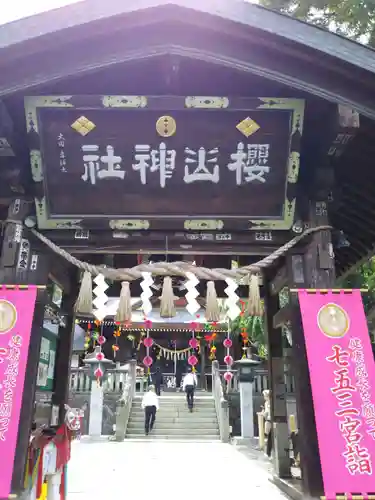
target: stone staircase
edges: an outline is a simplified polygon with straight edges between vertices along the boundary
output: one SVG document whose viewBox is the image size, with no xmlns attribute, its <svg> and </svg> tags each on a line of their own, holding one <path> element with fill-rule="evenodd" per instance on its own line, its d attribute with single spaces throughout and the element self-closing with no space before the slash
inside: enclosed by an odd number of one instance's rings
<svg viewBox="0 0 375 500">
<path fill-rule="evenodd" d="M 219 430 L 214 401 L 212 395 L 200 395 L 198 391 L 195 397 L 194 409 L 191 414 L 187 407 L 185 395 L 181 393 L 169 393 L 163 395 L 159 398 L 160 408 L 156 416 L 156 420 L 154 428 L 147 438 L 144 432 L 144 412 L 141 407 L 142 396 L 137 396 L 134 398 L 127 429 L 126 439 L 142 439 L 153 440 L 158 439 L 181 440 L 190 440 L 199 441 L 203 440 L 214 441 L 220 440 Z"/>
</svg>

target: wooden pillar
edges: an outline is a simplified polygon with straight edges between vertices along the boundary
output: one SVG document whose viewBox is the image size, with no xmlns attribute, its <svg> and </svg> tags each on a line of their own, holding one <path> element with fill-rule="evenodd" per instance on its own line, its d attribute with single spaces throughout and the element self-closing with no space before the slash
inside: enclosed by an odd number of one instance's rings
<svg viewBox="0 0 375 500">
<path fill-rule="evenodd" d="M 273 434 L 274 466 L 276 474 L 281 478 L 290 478 L 289 438 L 288 421 L 286 399 L 285 372 L 283 349 L 283 340 L 281 327 L 275 327 L 273 323 L 273 318 L 279 309 L 279 289 L 272 287 L 270 280 L 265 279 L 264 287 L 265 293 L 264 300 L 265 304 L 266 326 L 266 330 L 268 349 L 268 366 L 271 395 L 271 411 L 273 427 Z"/>
<path fill-rule="evenodd" d="M 295 378 L 298 420 L 300 457 L 302 473 L 302 482 L 304 495 L 317 496 L 323 494 L 323 485 L 314 411 L 305 342 L 298 299 L 296 293 L 291 293 L 289 307 L 291 314 L 292 333 L 293 369 Z M 290 288 L 332 288 L 334 284 L 334 261 L 332 249 L 330 231 L 324 231 L 313 236 L 311 243 L 307 245 L 304 254 L 289 256 L 290 275 L 289 280 Z M 310 226 L 327 225 L 327 206 L 325 202 L 318 201 L 310 204 Z"/>
<path fill-rule="evenodd" d="M 55 383 L 54 392 L 52 400 L 53 405 L 59 406 L 59 424 L 63 424 L 65 413 L 64 406 L 68 400 L 69 387 L 70 367 L 71 356 L 74 336 L 75 322 L 74 306 L 78 291 L 78 281 L 74 282 L 72 277 L 72 285 L 68 290 L 64 290 L 62 301 L 61 308 L 65 316 L 65 322 L 64 326 L 60 326 L 59 331 L 56 362 L 55 369 Z"/>
<path fill-rule="evenodd" d="M 8 212 L 8 219 L 6 223 L 0 261 L 0 284 L 22 284 L 47 285 L 49 262 L 48 256 L 33 250 L 33 245 L 29 238 L 28 230 L 23 227 L 23 222 L 31 207 L 30 202 L 22 199 L 15 199 L 10 206 Z M 12 481 L 12 491 L 16 493 L 23 489 L 25 466 L 33 415 L 38 365 L 40 352 L 46 295 L 46 291 L 38 291 L 32 326 L 30 343 L 27 362 L 21 408 L 17 442 Z"/>
</svg>

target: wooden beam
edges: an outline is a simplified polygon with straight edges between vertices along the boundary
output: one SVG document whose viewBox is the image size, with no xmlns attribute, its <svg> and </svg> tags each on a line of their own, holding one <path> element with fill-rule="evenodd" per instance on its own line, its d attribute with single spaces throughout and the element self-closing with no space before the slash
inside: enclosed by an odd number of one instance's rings
<svg viewBox="0 0 375 500">
<path fill-rule="evenodd" d="M 328 156 L 335 158 L 340 158 L 358 132 L 360 127 L 360 118 L 358 112 L 344 105 L 339 104 L 337 107 L 337 111 L 336 122 L 334 132 L 334 138 L 328 150 Z"/>
<path fill-rule="evenodd" d="M 284 451 L 289 449 L 289 437 L 286 398 L 285 375 L 283 344 L 283 336 L 281 328 L 274 326 L 274 318 L 277 314 L 279 309 L 279 298 L 271 290 L 273 281 L 268 280 L 265 285 L 265 296 L 264 300 L 265 304 L 266 331 L 268 350 L 268 365 L 271 395 L 271 411 L 273 426 L 273 433 L 270 439 L 273 439 L 274 461 L 276 473 L 281 478 L 287 478 L 291 476 L 290 463 L 290 459 L 289 454 Z"/>
<path fill-rule="evenodd" d="M 280 267 L 275 276 L 271 281 L 270 284 L 270 293 L 273 295 L 277 295 L 286 285 L 288 281 L 288 271 L 286 265 L 282 265 L 284 266 Z"/>
<path fill-rule="evenodd" d="M 302 319 L 297 294 L 292 292 L 289 299 L 289 304 L 292 309 L 291 325 L 292 329 L 293 369 L 295 380 L 299 430 L 299 440 L 302 477 L 302 485 L 304 497 L 318 497 L 323 494 L 323 483 L 312 394 Z M 331 246 L 330 232 L 325 232 L 314 235 L 300 260 L 295 258 L 291 263 L 290 288 L 332 288 L 335 279 L 334 258 L 330 250 Z M 322 202 L 311 202 L 310 213 L 310 221 L 311 227 L 328 224 L 328 210 L 322 210 Z M 301 259 L 304 264 L 301 269 Z M 292 256 L 287 258 L 292 260 Z"/>
<path fill-rule="evenodd" d="M 284 307 L 277 311 L 273 318 L 273 328 L 276 329 L 280 328 L 288 322 L 290 322 L 292 318 L 293 310 L 293 309 L 290 303 L 284 306 Z"/>
<path fill-rule="evenodd" d="M 65 415 L 64 405 L 68 402 L 68 393 L 69 385 L 68 383 L 70 371 L 70 361 L 73 343 L 75 322 L 74 306 L 79 288 L 79 284 L 74 278 L 72 271 L 68 277 L 71 281 L 69 291 L 63 290 L 62 304 L 61 307 L 67 313 L 65 325 L 59 327 L 58 341 L 56 354 L 55 377 L 55 385 L 52 400 L 53 405 L 59 406 L 59 424 L 63 423 Z"/>
</svg>

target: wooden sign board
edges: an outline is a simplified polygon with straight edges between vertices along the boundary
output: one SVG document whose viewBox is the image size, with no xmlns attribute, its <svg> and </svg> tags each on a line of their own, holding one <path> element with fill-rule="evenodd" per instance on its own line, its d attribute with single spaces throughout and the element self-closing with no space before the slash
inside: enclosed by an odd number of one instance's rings
<svg viewBox="0 0 375 500">
<path fill-rule="evenodd" d="M 241 99 L 193 97 L 89 96 L 56 96 L 52 97 L 27 97 L 25 105 L 33 179 L 38 185 L 36 203 L 39 229 L 94 227 L 118 229 L 157 229 L 157 220 L 174 219 L 176 229 L 195 230 L 252 229 L 288 229 L 293 225 L 295 204 L 295 187 L 298 177 L 300 141 L 302 133 L 304 104 L 302 100 L 262 98 Z"/>
</svg>

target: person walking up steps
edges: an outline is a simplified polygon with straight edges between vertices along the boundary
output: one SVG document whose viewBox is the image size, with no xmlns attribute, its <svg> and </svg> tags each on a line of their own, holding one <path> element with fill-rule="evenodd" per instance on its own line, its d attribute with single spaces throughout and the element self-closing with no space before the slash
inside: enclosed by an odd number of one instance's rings
<svg viewBox="0 0 375 500">
<path fill-rule="evenodd" d="M 189 368 L 189 372 L 185 375 L 183 382 L 183 389 L 186 393 L 186 397 L 189 410 L 191 412 L 193 411 L 194 401 L 194 396 L 195 388 L 197 385 L 197 378 L 195 374 L 196 373 L 193 373 L 191 368 Z"/>
<path fill-rule="evenodd" d="M 158 397 L 155 393 L 155 387 L 151 384 L 148 389 L 148 390 L 143 397 L 141 405 L 145 412 L 145 435 L 147 436 L 153 428 L 155 421 L 156 417 L 156 413 L 159 408 L 159 401 Z"/>
</svg>

